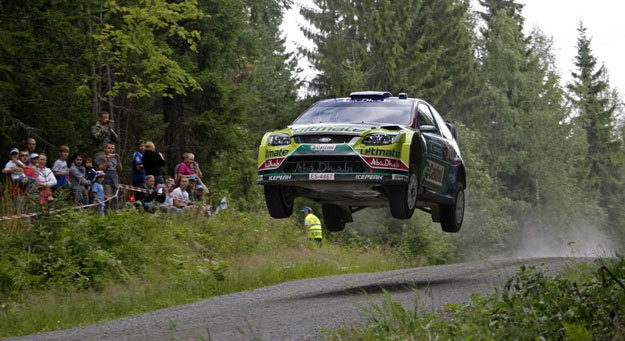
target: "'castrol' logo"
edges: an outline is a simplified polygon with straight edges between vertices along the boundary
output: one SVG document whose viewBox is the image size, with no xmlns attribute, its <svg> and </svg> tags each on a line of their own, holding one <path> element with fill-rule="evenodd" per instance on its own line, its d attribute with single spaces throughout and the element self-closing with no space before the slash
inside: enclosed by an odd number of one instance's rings
<svg viewBox="0 0 625 341">
<path fill-rule="evenodd" d="M 408 168 L 401 160 L 392 158 L 376 157 L 363 157 L 366 162 L 373 168 L 395 169 L 402 170 L 408 170 Z"/>
<path fill-rule="evenodd" d="M 316 151 L 331 151 L 335 150 L 336 145 L 334 144 L 316 144 L 311 146 L 311 150 Z"/>
</svg>

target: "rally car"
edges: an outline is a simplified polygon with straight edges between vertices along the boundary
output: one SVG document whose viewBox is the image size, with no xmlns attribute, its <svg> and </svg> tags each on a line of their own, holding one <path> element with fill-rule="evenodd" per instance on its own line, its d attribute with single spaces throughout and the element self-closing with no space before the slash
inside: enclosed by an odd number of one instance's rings
<svg viewBox="0 0 625 341">
<path fill-rule="evenodd" d="M 366 207 L 389 207 L 392 217 L 400 219 L 410 219 L 416 208 L 430 213 L 434 222 L 439 222 L 445 232 L 458 232 L 462 225 L 464 214 L 464 191 L 467 185 L 465 167 L 456 141 L 454 125 L 447 121 L 426 101 L 401 93 L 395 98 L 390 92 L 366 91 L 351 93 L 349 97 L 324 100 L 317 102 L 302 113 L 288 128 L 266 133 L 262 139 L 258 153 L 258 183 L 263 185 L 267 208 L 272 218 L 286 218 L 292 214 L 294 198 L 305 197 L 321 202 L 324 224 L 329 231 L 342 231 L 348 222 L 352 222 L 352 213 Z"/>
</svg>

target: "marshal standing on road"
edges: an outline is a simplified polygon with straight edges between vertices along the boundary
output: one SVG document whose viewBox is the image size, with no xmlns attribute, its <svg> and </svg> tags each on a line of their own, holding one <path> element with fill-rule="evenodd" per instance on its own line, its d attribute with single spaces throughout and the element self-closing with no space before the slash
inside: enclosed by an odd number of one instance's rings
<svg viewBox="0 0 625 341">
<path fill-rule="evenodd" d="M 303 212 L 305 216 L 305 232 L 307 236 L 310 240 L 314 240 L 320 247 L 322 244 L 322 228 L 321 223 L 318 217 L 312 214 L 312 208 L 306 206 L 299 212 Z"/>
</svg>

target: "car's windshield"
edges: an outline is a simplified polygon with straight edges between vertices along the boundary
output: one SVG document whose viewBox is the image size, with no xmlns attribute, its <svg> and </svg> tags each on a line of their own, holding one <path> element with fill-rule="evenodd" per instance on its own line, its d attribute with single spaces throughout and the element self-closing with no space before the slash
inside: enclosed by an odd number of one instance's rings
<svg viewBox="0 0 625 341">
<path fill-rule="evenodd" d="M 294 125 L 324 123 L 378 123 L 391 124 L 410 125 L 411 121 L 412 101 L 387 101 L 385 102 L 322 102 L 315 105 L 310 108 L 298 117 L 293 123 Z"/>
</svg>

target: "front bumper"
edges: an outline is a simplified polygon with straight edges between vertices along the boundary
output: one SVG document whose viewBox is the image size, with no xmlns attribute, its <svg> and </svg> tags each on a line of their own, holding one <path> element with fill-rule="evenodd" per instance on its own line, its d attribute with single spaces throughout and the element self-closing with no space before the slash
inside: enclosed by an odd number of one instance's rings
<svg viewBox="0 0 625 341">
<path fill-rule="evenodd" d="M 265 185 L 277 184 L 295 184 L 299 182 L 327 182 L 325 183 L 338 182 L 371 183 L 386 185 L 400 185 L 408 183 L 408 176 L 400 174 L 384 174 L 362 173 L 281 173 L 279 174 L 262 174 L 258 175 L 257 183 Z"/>
</svg>

